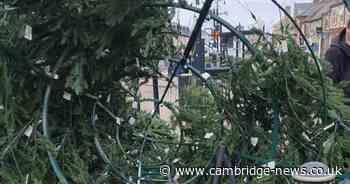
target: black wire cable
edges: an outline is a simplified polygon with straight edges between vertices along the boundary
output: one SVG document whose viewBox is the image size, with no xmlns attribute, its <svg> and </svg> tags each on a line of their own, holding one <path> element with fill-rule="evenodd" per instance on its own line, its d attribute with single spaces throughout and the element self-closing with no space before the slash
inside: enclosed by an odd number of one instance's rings
<svg viewBox="0 0 350 184">
<path fill-rule="evenodd" d="M 206 0 L 204 4 L 202 9 L 201 9 L 199 17 L 192 33 L 189 41 L 187 45 L 186 49 L 184 53 L 184 59 L 188 59 L 189 56 L 201 31 L 202 26 L 209 12 L 211 5 L 214 0 Z"/>
<path fill-rule="evenodd" d="M 190 55 L 190 53 L 194 47 L 194 46 L 199 34 L 200 34 L 202 26 L 209 12 L 211 5 L 214 0 L 206 0 L 204 4 L 202 10 L 201 8 L 200 14 L 194 29 L 191 35 L 185 50 L 184 53 L 184 55 L 180 62 L 178 62 L 173 72 L 162 96 L 160 100 L 157 104 L 157 108 L 159 108 L 160 104 L 163 102 L 173 80 L 176 75 L 176 73 L 178 69 L 182 64 L 183 67 L 186 63 Z M 155 112 L 153 116 L 156 114 Z"/>
<path fill-rule="evenodd" d="M 214 0 L 206 0 L 204 4 L 202 9 L 201 9 L 199 17 L 197 21 L 194 29 L 191 35 L 185 50 L 184 55 L 180 62 L 177 63 L 175 68 L 165 89 L 161 98 L 157 104 L 156 107 L 157 110 L 159 108 L 160 104 L 162 104 L 165 98 L 176 75 L 176 73 L 179 67 L 185 65 L 195 44 L 195 43 L 200 32 L 203 24 L 209 12 L 211 5 Z M 142 158 L 143 152 L 144 147 L 146 142 L 145 138 L 141 146 L 140 153 L 140 159 Z M 146 132 L 149 127 L 151 123 L 153 118 L 155 117 L 157 113 L 153 112 L 152 118 L 150 122 L 146 125 L 145 132 Z M 146 136 L 148 135 L 143 135 Z"/>
</svg>

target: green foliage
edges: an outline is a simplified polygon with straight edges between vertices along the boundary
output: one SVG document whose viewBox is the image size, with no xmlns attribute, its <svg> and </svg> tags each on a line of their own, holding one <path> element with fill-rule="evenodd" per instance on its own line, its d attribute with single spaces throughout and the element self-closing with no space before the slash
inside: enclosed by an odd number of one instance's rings
<svg viewBox="0 0 350 184">
<path fill-rule="evenodd" d="M 288 40 L 288 52 L 284 52 L 274 55 L 272 50 L 265 50 L 266 61 L 258 64 L 253 58 L 236 63 L 238 70 L 223 74 L 216 80 L 220 80 L 226 85 L 225 92 L 220 95 L 220 104 L 225 110 L 225 114 L 232 125 L 239 128 L 240 139 L 242 143 L 234 148 L 241 150 L 241 154 L 247 156 L 253 156 L 253 160 L 257 163 L 266 163 L 272 160 L 276 161 L 277 166 L 286 167 L 296 167 L 309 160 L 318 160 L 323 161 L 331 166 L 343 166 L 347 168 L 348 152 L 341 147 L 349 145 L 342 135 L 345 130 L 338 125 L 331 127 L 332 123 L 342 120 L 347 126 L 350 116 L 350 108 L 346 105 L 343 90 L 336 85 L 325 75 L 329 72 L 327 64 L 322 62 L 322 76 L 327 94 L 327 102 L 323 103 L 322 83 L 315 64 L 310 61 L 309 55 L 297 47 L 292 40 Z M 259 141 L 256 147 L 245 143 L 250 142 L 250 137 L 258 137 Z M 272 183 L 285 181 L 284 177 L 272 179 Z M 326 108 L 328 116 L 323 116 Z M 331 128 L 325 129 L 328 125 Z M 262 183 L 271 183 L 265 181 Z"/>
<path fill-rule="evenodd" d="M 167 24 L 168 20 L 166 8 L 150 7 L 143 6 L 153 1 L 140 1 L 108 0 L 104 1 L 86 0 L 73 1 L 67 0 L 45 1 L 4 1 L 0 3 L 0 81 L 3 86 L 0 91 L 0 129 L 0 183 L 25 183 L 27 178 L 29 183 L 58 183 L 57 179 L 53 172 L 48 160 L 47 151 L 53 152 L 69 181 L 73 183 L 119 183 L 122 179 L 106 166 L 98 156 L 94 143 L 94 131 L 90 124 L 90 118 L 95 100 L 88 97 L 87 93 L 99 96 L 116 115 L 126 120 L 131 109 L 125 98 L 129 95 L 122 86 L 122 82 L 127 82 L 140 77 L 148 77 L 156 73 L 155 69 L 158 60 L 171 52 L 171 37 L 165 34 L 168 30 Z M 103 147 L 116 163 L 128 164 L 119 159 L 123 154 L 108 138 L 116 132 L 108 114 L 99 111 L 99 119 L 98 132 L 104 132 L 100 136 Z M 48 119 L 51 141 L 44 136 L 41 130 L 41 116 L 44 91 L 48 84 L 53 84 L 49 105 Z M 124 144 L 133 146 L 133 141 L 127 131 L 122 131 L 120 141 Z M 152 136 L 158 139 L 164 128 L 153 124 L 152 129 L 158 130 Z M 134 175 L 138 172 L 133 166 L 125 167 L 127 175 Z M 28 39 L 29 28 L 32 28 L 32 40 Z M 126 130 L 128 125 L 124 120 L 121 129 Z M 32 133 L 28 133 L 29 127 L 33 128 Z M 109 103 L 105 102 L 109 97 Z"/>
<path fill-rule="evenodd" d="M 243 61 L 228 60 L 234 69 L 215 78 L 214 95 L 201 87 L 192 87 L 184 90 L 178 106 L 165 103 L 173 112 L 172 122 L 165 122 L 144 112 L 133 112 L 128 98 L 133 97 L 137 90 L 125 89 L 125 83 L 139 84 L 136 79 L 143 77 L 147 78 L 157 74 L 158 61 L 173 54 L 172 37 L 168 35 L 167 8 L 143 6 L 154 1 L 128 0 L 81 0 L 77 1 L 63 0 L 35 1 L 4 1 L 0 6 L 0 82 L 3 86 L 0 91 L 0 183 L 50 183 L 59 183 L 49 163 L 47 152 L 52 152 L 70 183 L 126 183 L 126 179 L 136 181 L 139 166 L 137 160 L 142 161 L 144 172 L 148 167 L 155 168 L 161 164 L 168 164 L 179 167 L 205 167 L 214 156 L 218 146 L 226 145 L 233 159 L 238 154 L 242 160 L 247 160 L 258 165 L 274 160 L 278 166 L 297 166 L 308 160 L 322 160 L 333 166 L 349 167 L 350 143 L 346 137 L 346 131 L 338 125 L 341 119 L 346 126 L 350 118 L 350 107 L 344 104 L 344 97 L 342 88 L 348 84 L 335 84 L 326 77 L 327 65 L 322 62 L 323 73 L 321 77 L 315 65 L 309 61 L 309 55 L 297 47 L 293 41 L 288 41 L 288 52 L 278 52 L 272 48 L 273 44 L 266 40 L 257 44 L 257 48 L 264 48 L 265 61 L 260 63 L 253 56 Z M 52 84 L 48 116 L 50 140 L 41 130 L 43 99 L 45 88 Z M 291 179 L 283 177 L 254 178 L 254 183 L 281 183 Z M 23 37 L 32 26 L 32 40 Z M 260 138 L 256 146 L 250 144 L 250 138 Z M 326 102 L 323 101 L 323 86 L 326 86 Z M 204 183 L 209 178 L 203 178 L 200 182 Z M 239 181 L 243 183 L 244 177 L 239 177 Z M 189 178 L 179 178 L 182 181 Z"/>
</svg>

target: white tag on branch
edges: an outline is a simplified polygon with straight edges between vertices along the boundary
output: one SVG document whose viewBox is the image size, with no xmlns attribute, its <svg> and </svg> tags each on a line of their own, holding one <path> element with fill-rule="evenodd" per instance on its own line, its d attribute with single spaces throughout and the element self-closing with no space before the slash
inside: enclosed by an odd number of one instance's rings
<svg viewBox="0 0 350 184">
<path fill-rule="evenodd" d="M 134 125 L 136 121 L 134 117 L 131 117 L 129 120 L 129 124 L 132 125 Z"/>
<path fill-rule="evenodd" d="M 97 121 L 99 119 L 97 113 L 94 118 L 94 121 Z"/>
<path fill-rule="evenodd" d="M 175 158 L 172 162 L 172 163 L 176 163 L 180 161 L 182 159 L 178 158 Z"/>
<path fill-rule="evenodd" d="M 110 103 L 111 98 L 111 94 L 110 94 L 107 96 L 106 103 Z"/>
<path fill-rule="evenodd" d="M 31 41 L 32 39 L 32 27 L 30 25 L 26 25 L 25 27 L 24 38 Z"/>
<path fill-rule="evenodd" d="M 56 80 L 59 79 L 59 75 L 58 74 L 54 74 L 53 78 Z"/>
<path fill-rule="evenodd" d="M 119 82 L 121 83 L 121 85 L 124 89 L 128 89 L 128 86 L 126 82 L 124 81 Z"/>
<path fill-rule="evenodd" d="M 138 109 L 138 104 L 135 100 L 132 104 L 132 108 L 134 109 Z"/>
<path fill-rule="evenodd" d="M 275 161 L 271 161 L 266 164 L 263 164 L 262 167 L 268 168 L 267 167 L 271 169 L 274 169 L 276 164 L 275 165 Z"/>
<path fill-rule="evenodd" d="M 33 128 L 30 124 L 26 130 L 25 129 L 24 135 L 28 137 L 28 138 L 32 135 L 33 129 Z"/>
<path fill-rule="evenodd" d="M 202 77 L 206 80 L 207 80 L 211 77 L 209 73 L 206 72 L 202 74 Z"/>
<path fill-rule="evenodd" d="M 130 154 L 134 155 L 138 153 L 138 150 L 136 149 L 132 151 L 131 150 Z"/>
<path fill-rule="evenodd" d="M 71 101 L 72 95 L 70 93 L 66 92 L 64 92 L 63 97 L 65 100 Z"/>
<path fill-rule="evenodd" d="M 29 174 L 27 174 L 26 177 L 25 184 L 28 184 L 29 182 Z"/>
<path fill-rule="evenodd" d="M 30 72 L 33 76 L 34 75 L 37 73 L 33 70 L 30 70 Z"/>
<path fill-rule="evenodd" d="M 116 123 L 117 125 L 121 125 L 121 118 L 117 117 L 116 119 Z"/>
<path fill-rule="evenodd" d="M 170 150 L 169 148 L 165 148 L 164 151 L 167 155 L 168 154 Z"/>
<path fill-rule="evenodd" d="M 136 64 L 137 68 L 140 68 L 140 63 L 139 58 L 136 58 Z"/>
<path fill-rule="evenodd" d="M 5 109 L 3 105 L 0 105 L 0 110 L 4 110 Z"/>
<path fill-rule="evenodd" d="M 335 123 L 332 123 L 327 126 L 323 128 L 325 129 L 322 130 L 326 131 L 331 128 L 335 126 Z"/>
<path fill-rule="evenodd" d="M 213 135 L 214 137 L 214 133 L 210 132 L 211 133 L 206 133 L 204 137 L 206 139 L 210 139 Z"/>
<path fill-rule="evenodd" d="M 34 63 L 38 64 L 42 64 L 45 63 L 45 60 L 41 59 L 38 60 Z"/>
<path fill-rule="evenodd" d="M 257 145 L 259 138 L 257 137 L 251 137 L 250 140 L 251 144 L 255 147 Z"/>
<path fill-rule="evenodd" d="M 311 142 L 311 140 L 309 136 L 304 132 L 303 131 L 302 136 L 309 142 Z"/>
<path fill-rule="evenodd" d="M 287 140 L 283 143 L 287 146 L 290 144 L 289 140 Z"/>
<path fill-rule="evenodd" d="M 51 77 L 56 80 L 59 79 L 59 75 L 58 74 L 54 74 L 49 70 L 51 70 L 50 66 L 46 66 L 44 69 L 47 75 Z"/>
<path fill-rule="evenodd" d="M 58 151 L 62 148 L 62 145 L 58 145 L 55 149 L 55 151 L 59 152 Z"/>
</svg>

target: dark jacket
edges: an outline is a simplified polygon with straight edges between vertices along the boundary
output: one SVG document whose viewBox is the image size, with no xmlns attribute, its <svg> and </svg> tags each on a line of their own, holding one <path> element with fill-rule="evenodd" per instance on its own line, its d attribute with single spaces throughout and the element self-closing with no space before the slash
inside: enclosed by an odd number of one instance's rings
<svg viewBox="0 0 350 184">
<path fill-rule="evenodd" d="M 341 81 L 346 81 L 350 80 L 350 46 L 346 44 L 345 38 L 346 34 L 346 30 L 343 30 L 339 36 L 332 42 L 331 46 L 327 52 L 326 51 L 325 59 L 331 63 L 332 67 L 332 72 L 330 73 L 330 77 L 337 83 Z M 346 88 L 348 89 L 345 89 L 345 96 L 349 98 L 350 98 L 350 88 Z"/>
</svg>

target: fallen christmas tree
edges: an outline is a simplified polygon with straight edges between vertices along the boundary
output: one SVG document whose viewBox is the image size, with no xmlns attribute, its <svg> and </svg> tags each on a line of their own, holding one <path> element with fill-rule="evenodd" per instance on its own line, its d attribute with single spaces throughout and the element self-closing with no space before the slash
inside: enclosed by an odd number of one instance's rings
<svg viewBox="0 0 350 184">
<path fill-rule="evenodd" d="M 154 7 L 144 9 L 135 1 L 78 2 L 62 1 L 6 3 L 2 5 L 6 11 L 1 11 L 5 18 L 1 19 L 0 48 L 2 96 L 0 122 L 0 183 L 58 183 L 58 179 L 72 183 L 136 183 L 143 175 L 143 183 L 165 182 L 169 178 L 158 175 L 160 165 L 165 164 L 175 167 L 214 167 L 220 147 L 224 146 L 232 164 L 243 166 L 248 163 L 256 166 L 296 167 L 309 160 L 323 161 L 333 167 L 349 168 L 350 142 L 347 138 L 350 109 L 345 103 L 342 88 L 348 84 L 335 84 L 326 76 L 329 67 L 323 61 L 321 75 L 309 55 L 295 45 L 292 39 L 288 39 L 288 52 L 276 52 L 269 40 L 263 40 L 255 46 L 263 52 L 263 59 L 258 59 L 254 56 L 242 61 L 228 61 L 232 70 L 214 78 L 215 94 L 210 95 L 205 87 L 185 89 L 181 105 L 165 103 L 173 112 L 172 122 L 165 122 L 145 112 L 139 112 L 132 109 L 132 101 L 127 99 L 137 97 L 137 78 L 159 75 L 157 68 L 157 60 L 172 55 L 172 37 L 167 34 L 167 9 Z M 249 176 L 235 176 L 236 181 L 241 184 L 251 180 L 255 183 L 279 183 L 292 180 L 286 176 L 267 176 L 260 178 Z M 208 177 L 189 177 L 179 177 L 179 183 L 204 183 L 213 181 Z M 46 100 L 50 140 L 41 129 L 45 106 Z M 62 176 L 57 176 L 52 167 L 47 151 L 62 169 Z M 51 99 L 45 98 L 47 85 L 51 85 Z M 56 69 L 57 61 L 61 61 L 61 69 Z"/>
</svg>

